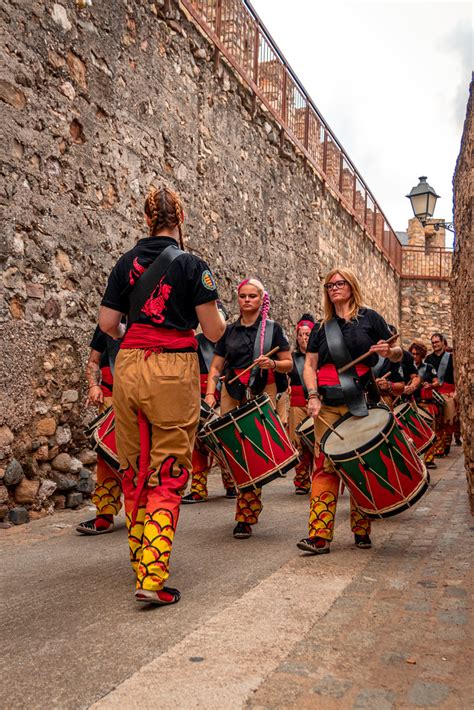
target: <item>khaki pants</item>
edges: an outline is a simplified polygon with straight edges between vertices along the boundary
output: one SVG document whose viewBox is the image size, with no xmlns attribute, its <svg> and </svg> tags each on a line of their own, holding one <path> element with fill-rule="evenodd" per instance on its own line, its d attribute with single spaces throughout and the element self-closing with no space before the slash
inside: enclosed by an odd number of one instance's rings
<svg viewBox="0 0 474 710">
<path fill-rule="evenodd" d="M 116 435 L 118 454 L 123 475 L 123 484 L 131 560 L 137 577 L 137 588 L 161 590 L 169 574 L 169 558 L 178 519 L 181 494 L 187 483 L 192 464 L 191 459 L 200 411 L 199 365 L 197 353 L 152 353 L 147 359 L 143 350 L 120 350 L 116 361 L 114 382 L 113 401 L 116 418 Z M 147 475 L 145 486 L 136 502 L 140 457 L 149 438 L 149 459 L 146 463 Z M 140 433 L 139 410 L 146 418 L 148 427 L 147 436 Z M 132 513 L 136 510 L 136 519 L 133 524 Z"/>
<path fill-rule="evenodd" d="M 256 524 L 263 507 L 261 500 L 261 488 L 256 488 L 251 491 L 243 493 L 238 491 L 236 506 L 235 521 L 251 524 Z M 230 396 L 224 384 L 221 393 L 221 416 L 244 403 L 234 399 Z M 277 392 L 275 384 L 271 384 L 264 388 L 264 393 L 268 394 L 276 410 L 276 396 Z"/>
<path fill-rule="evenodd" d="M 298 425 L 308 416 L 306 407 L 296 406 L 291 406 L 290 408 L 288 421 L 289 435 L 292 442 L 298 450 L 299 456 L 299 461 L 295 468 L 294 486 L 298 489 L 309 491 L 311 484 L 311 477 L 313 465 L 313 452 L 308 450 L 296 432 Z"/>
</svg>

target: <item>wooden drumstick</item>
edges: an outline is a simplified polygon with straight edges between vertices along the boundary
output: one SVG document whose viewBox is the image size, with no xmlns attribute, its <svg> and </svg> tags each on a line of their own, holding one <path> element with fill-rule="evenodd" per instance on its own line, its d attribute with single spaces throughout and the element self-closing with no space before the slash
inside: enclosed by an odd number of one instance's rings
<svg viewBox="0 0 474 710">
<path fill-rule="evenodd" d="M 338 373 L 341 374 L 345 372 L 349 369 L 363 360 L 367 357 L 373 353 L 370 350 L 369 351 L 350 362 L 338 370 Z M 383 342 L 387 344 L 391 344 L 393 342 L 400 336 L 396 333 L 390 337 L 390 338 Z"/>
<path fill-rule="evenodd" d="M 335 434 L 342 440 L 344 440 L 344 438 L 325 418 L 318 414 L 317 418 L 318 418 Z"/>
<path fill-rule="evenodd" d="M 254 367 L 257 361 L 256 359 L 253 363 L 246 368 L 238 375 L 231 379 L 227 384 L 231 384 L 241 377 L 244 374 L 250 370 Z M 264 357 L 269 357 L 280 349 L 279 346 L 277 346 L 267 353 L 264 354 Z M 222 377 L 219 379 L 224 380 L 225 378 L 226 377 Z"/>
</svg>

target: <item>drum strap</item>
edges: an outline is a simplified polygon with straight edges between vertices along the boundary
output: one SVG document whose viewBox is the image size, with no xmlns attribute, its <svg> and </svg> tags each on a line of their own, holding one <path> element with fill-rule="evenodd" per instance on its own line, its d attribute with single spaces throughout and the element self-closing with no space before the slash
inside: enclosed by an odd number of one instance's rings
<svg viewBox="0 0 474 710">
<path fill-rule="evenodd" d="M 450 357 L 450 353 L 444 352 L 439 365 L 437 375 L 438 373 L 438 379 L 441 385 L 443 384 L 449 362 Z"/>
<path fill-rule="evenodd" d="M 424 363 L 423 363 L 418 370 L 418 373 L 423 383 L 425 377 L 427 373 L 427 365 Z"/>
<path fill-rule="evenodd" d="M 295 352 L 293 355 L 294 363 L 303 388 L 303 392 L 306 399 L 308 398 L 308 393 L 306 385 L 304 383 L 303 376 L 303 372 L 305 359 L 305 355 L 299 352 Z"/>
<path fill-rule="evenodd" d="M 360 385 L 357 373 L 355 367 L 351 367 L 350 369 L 339 375 L 341 387 L 345 402 L 350 412 L 355 416 L 364 417 L 368 415 L 368 410 L 363 390 Z M 332 359 L 337 369 L 341 368 L 353 359 L 348 350 L 343 338 L 342 330 L 334 317 L 324 325 L 327 344 Z"/>
<path fill-rule="evenodd" d="M 131 293 L 129 301 L 130 305 L 127 322 L 127 330 L 137 320 L 144 305 L 157 285 L 166 273 L 169 266 L 175 259 L 185 253 L 176 245 L 170 245 L 164 249 L 146 270 L 144 274 L 138 280 Z"/>
<path fill-rule="evenodd" d="M 270 319 L 266 319 L 266 324 L 263 347 L 263 353 L 271 351 L 274 329 L 274 321 Z M 254 345 L 253 360 L 256 360 L 260 355 L 260 341 L 262 325 L 262 322 L 260 322 L 257 332 Z M 260 369 L 258 366 L 252 369 L 248 385 L 251 390 L 254 385 Z M 266 378 L 268 378 L 268 374 L 266 372 Z"/>
</svg>

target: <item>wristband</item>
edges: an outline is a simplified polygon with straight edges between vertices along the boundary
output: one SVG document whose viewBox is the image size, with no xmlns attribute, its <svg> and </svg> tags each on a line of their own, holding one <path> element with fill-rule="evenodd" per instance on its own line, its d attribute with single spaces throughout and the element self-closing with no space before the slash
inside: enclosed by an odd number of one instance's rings
<svg viewBox="0 0 474 710">
<path fill-rule="evenodd" d="M 270 369 L 275 370 L 276 370 L 277 363 L 276 362 L 274 359 L 272 359 L 269 361 L 273 363 L 273 367 Z"/>
<path fill-rule="evenodd" d="M 313 388 L 308 390 L 308 398 L 314 395 L 315 397 L 316 395 L 319 399 L 319 395 L 320 397 L 318 389 Z"/>
</svg>

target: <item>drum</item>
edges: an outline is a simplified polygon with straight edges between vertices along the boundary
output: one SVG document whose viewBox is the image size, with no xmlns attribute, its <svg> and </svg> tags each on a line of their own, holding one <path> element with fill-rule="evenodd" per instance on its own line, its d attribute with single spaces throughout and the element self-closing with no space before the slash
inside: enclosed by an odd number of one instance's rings
<svg viewBox="0 0 474 710">
<path fill-rule="evenodd" d="M 216 411 L 212 408 L 203 400 L 201 400 L 200 409 L 200 415 L 198 427 L 198 434 L 200 433 L 208 422 L 218 417 Z"/>
<path fill-rule="evenodd" d="M 428 425 L 425 419 L 420 415 L 418 410 L 414 408 L 410 402 L 405 402 L 395 407 L 393 412 L 399 425 L 405 433 L 413 442 L 417 452 L 420 455 L 429 449 L 433 442 L 435 437 L 435 433 L 432 428 Z"/>
<path fill-rule="evenodd" d="M 425 465 L 416 452 L 413 446 L 398 426 L 392 413 L 384 407 L 369 406 L 368 417 L 359 418 L 347 413 L 335 423 L 334 427 L 342 439 L 329 429 L 321 439 L 321 449 L 332 463 L 351 493 L 356 504 L 362 513 L 371 518 L 383 518 L 393 516 L 414 505 L 428 488 L 429 478 Z"/>
<path fill-rule="evenodd" d="M 307 448 L 313 453 L 315 445 L 315 440 L 314 421 L 313 417 L 307 416 L 296 428 L 296 433 L 301 439 Z"/>
<path fill-rule="evenodd" d="M 112 407 L 111 406 L 91 422 L 89 426 L 85 429 L 85 434 L 90 440 L 92 446 L 105 461 L 110 466 L 115 470 L 119 470 L 120 466 L 117 453 L 115 434 L 115 414 Z"/>
<path fill-rule="evenodd" d="M 418 404 L 417 410 L 418 414 L 422 417 L 430 428 L 434 430 L 435 422 L 435 415 L 425 408 L 426 405 L 422 406 Z M 435 405 L 430 405 L 434 408 L 435 408 Z"/>
<path fill-rule="evenodd" d="M 285 429 L 267 394 L 263 394 L 251 401 L 206 424 L 200 438 L 209 449 L 215 453 L 219 461 L 223 461 L 239 490 L 243 492 L 259 487 L 284 474 L 298 463 L 298 454 L 290 441 Z"/>
<path fill-rule="evenodd" d="M 437 405 L 442 409 L 446 406 L 446 398 L 436 390 L 434 388 L 432 391 L 432 398 Z"/>
</svg>

